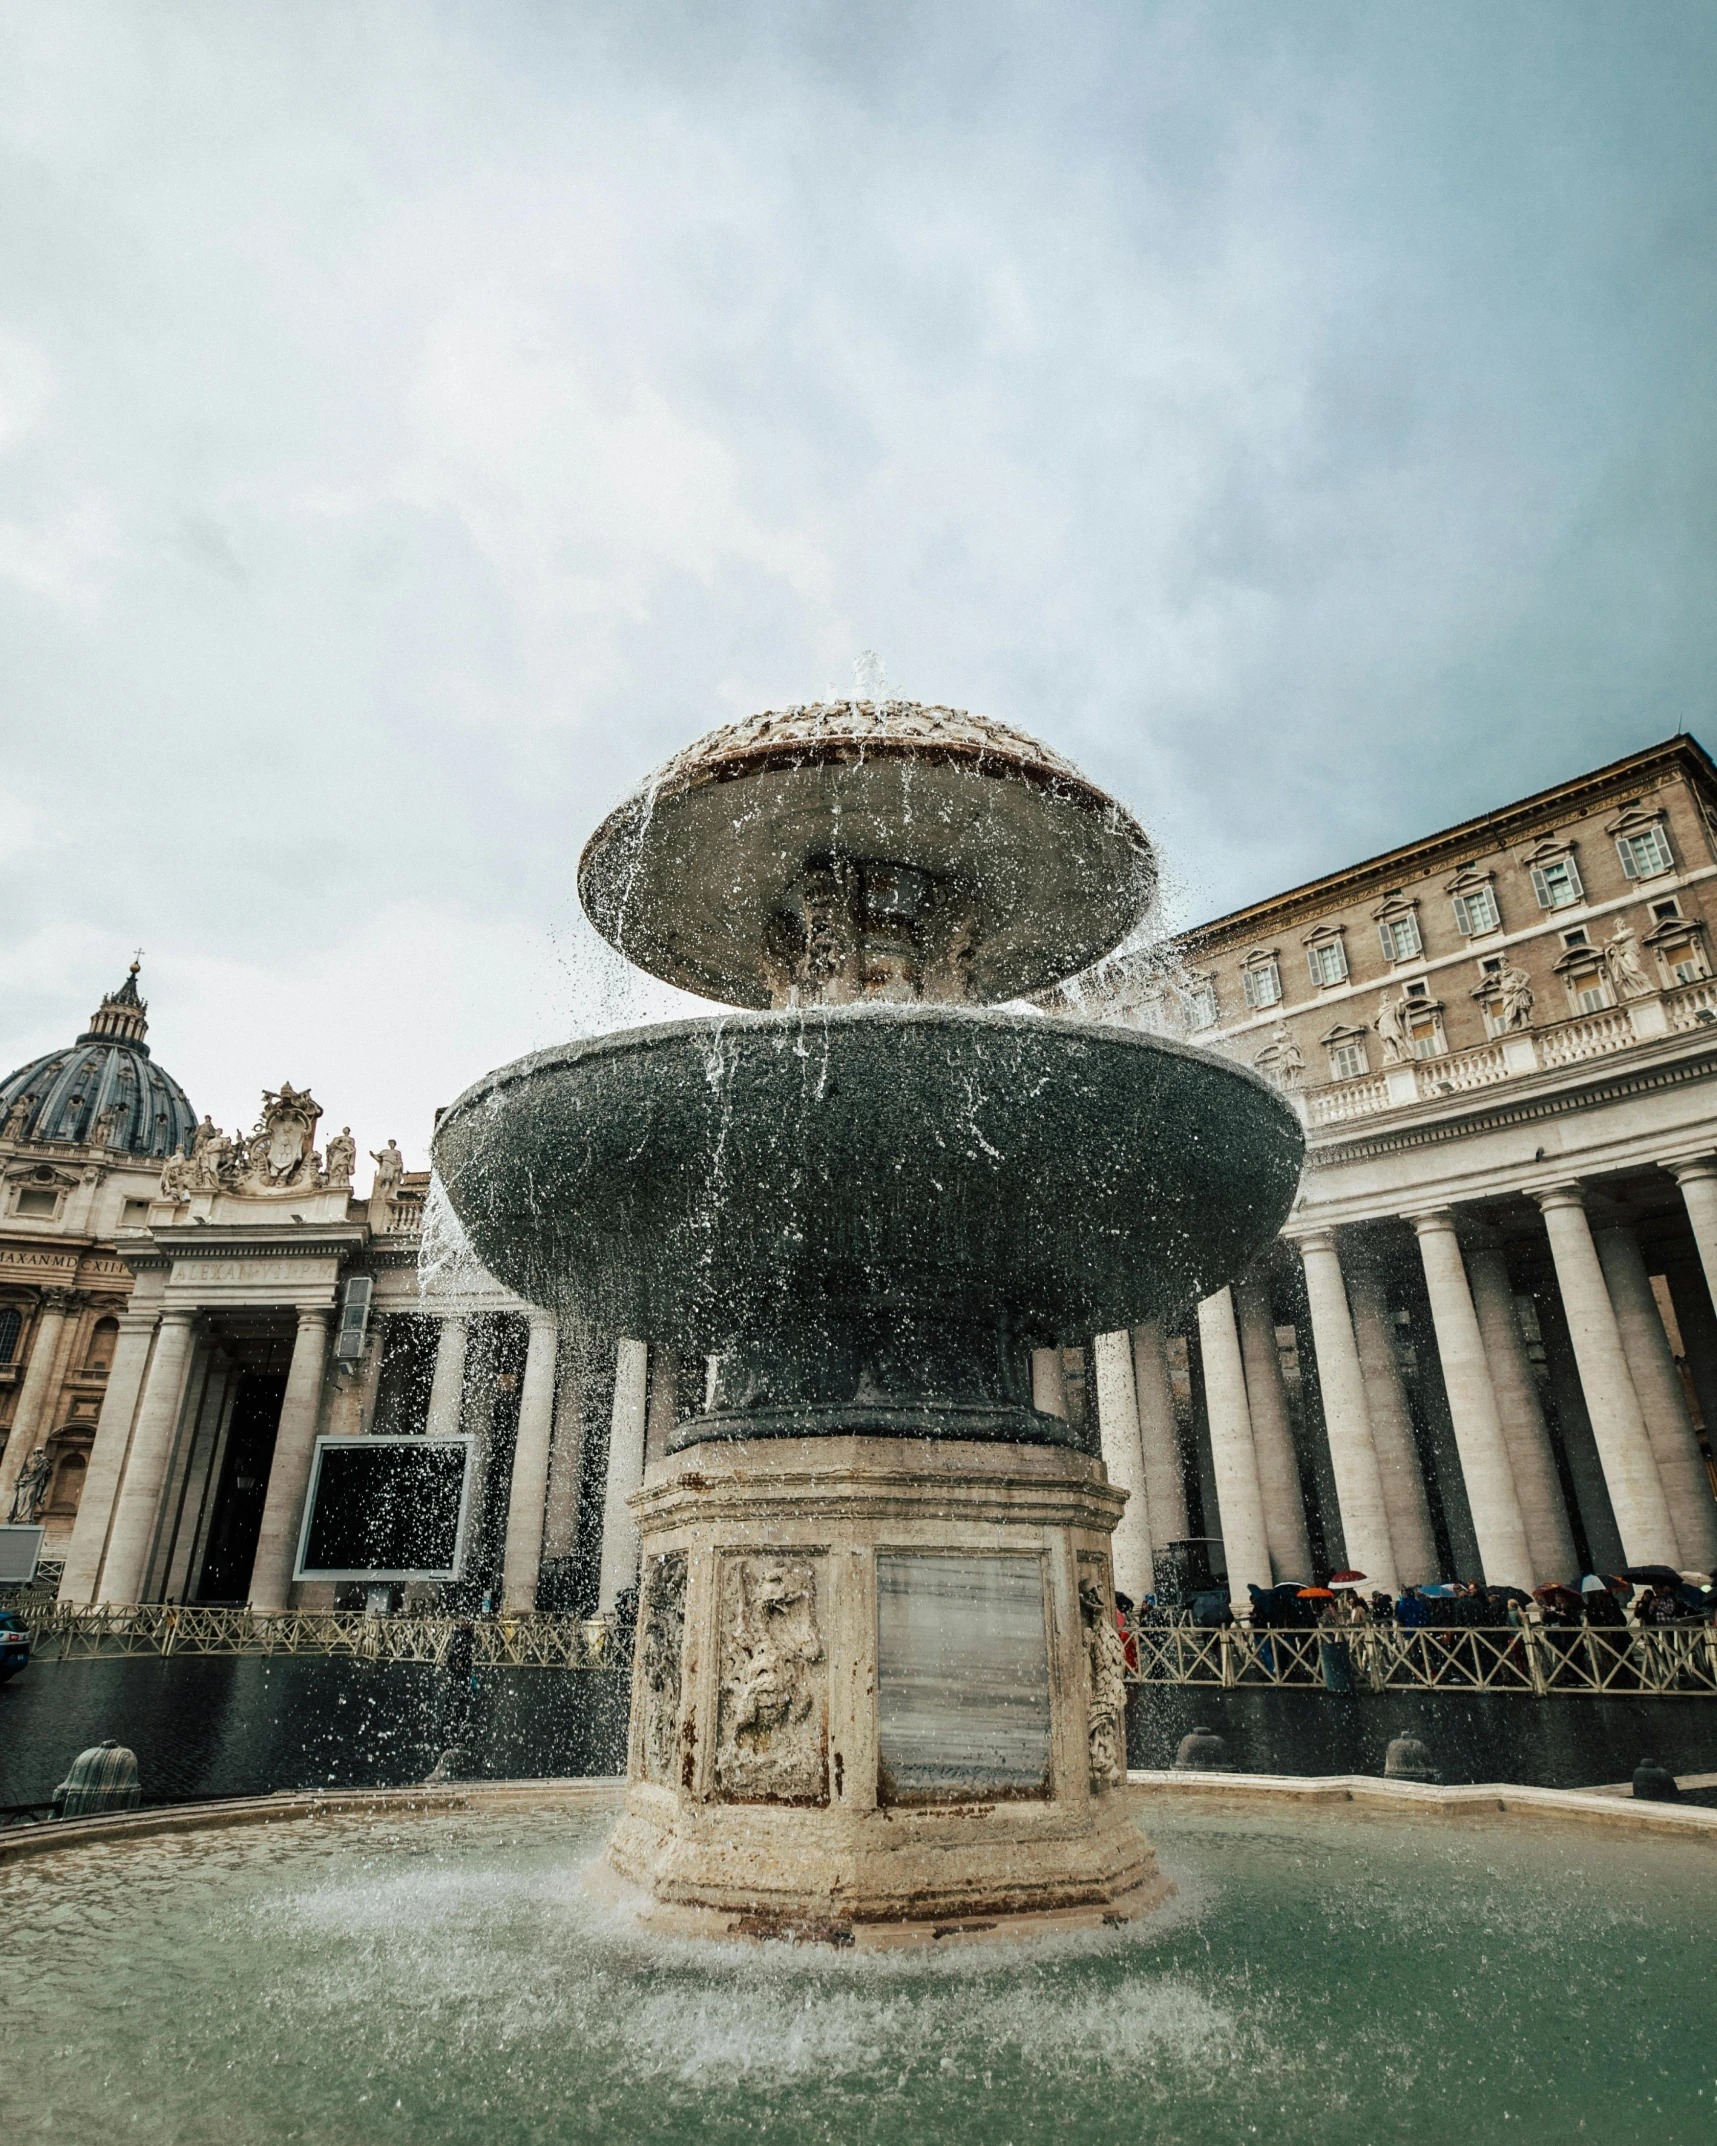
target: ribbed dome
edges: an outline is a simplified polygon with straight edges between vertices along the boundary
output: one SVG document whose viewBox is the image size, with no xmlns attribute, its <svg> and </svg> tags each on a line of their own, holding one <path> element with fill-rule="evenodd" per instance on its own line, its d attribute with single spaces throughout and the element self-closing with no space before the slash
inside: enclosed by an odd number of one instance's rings
<svg viewBox="0 0 1717 2146">
<path fill-rule="evenodd" d="M 12 1134 L 38 1141 L 101 1144 L 111 1149 L 165 1160 L 179 1146 L 189 1151 L 197 1120 L 189 1100 L 176 1081 L 152 1061 L 146 1040 L 146 1005 L 137 992 L 138 964 L 134 963 L 120 988 L 106 997 L 74 1045 L 44 1055 L 0 1081 L 0 1125 Z M 20 1127 L 10 1123 L 13 1106 L 28 1098 L 31 1107 Z"/>
</svg>

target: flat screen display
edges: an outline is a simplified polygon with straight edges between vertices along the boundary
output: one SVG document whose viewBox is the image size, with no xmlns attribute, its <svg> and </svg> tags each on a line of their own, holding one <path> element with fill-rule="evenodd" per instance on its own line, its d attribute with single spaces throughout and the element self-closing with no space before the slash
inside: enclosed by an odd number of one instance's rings
<svg viewBox="0 0 1717 2146">
<path fill-rule="evenodd" d="M 401 1437 L 319 1438 L 308 1492 L 296 1579 L 382 1581 L 459 1577 L 470 1448 L 470 1438 Z"/>
</svg>

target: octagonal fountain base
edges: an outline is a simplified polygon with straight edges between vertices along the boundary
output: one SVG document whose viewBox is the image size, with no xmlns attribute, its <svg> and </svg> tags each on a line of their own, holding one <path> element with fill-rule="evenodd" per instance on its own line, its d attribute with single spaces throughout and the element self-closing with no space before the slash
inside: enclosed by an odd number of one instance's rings
<svg viewBox="0 0 1717 2146">
<path fill-rule="evenodd" d="M 847 1437 L 708 1442 L 654 1464 L 633 1503 L 642 1536 L 642 1583 L 626 1811 L 606 1851 L 612 1870 L 646 1895 L 646 1920 L 677 1929 L 866 1942 L 1138 1915 L 1170 1891 L 1126 1808 L 1122 1654 L 1114 1613 L 1108 1539 L 1124 1503 L 1095 1459 L 1063 1448 Z"/>
</svg>

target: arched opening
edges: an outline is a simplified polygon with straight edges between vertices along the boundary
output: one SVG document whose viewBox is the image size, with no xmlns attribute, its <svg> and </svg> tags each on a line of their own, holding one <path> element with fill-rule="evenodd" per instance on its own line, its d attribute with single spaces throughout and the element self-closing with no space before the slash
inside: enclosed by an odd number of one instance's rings
<svg viewBox="0 0 1717 2146">
<path fill-rule="evenodd" d="M 61 1461 L 54 1476 L 51 1494 L 47 1507 L 48 1513 L 60 1516 L 74 1516 L 78 1510 L 86 1475 L 87 1463 L 83 1453 L 68 1453 Z"/>
<path fill-rule="evenodd" d="M 111 1367 L 119 1331 L 117 1318 L 104 1317 L 96 1322 L 91 1334 L 84 1367 L 87 1374 L 105 1376 Z"/>
<path fill-rule="evenodd" d="M 22 1326 L 22 1314 L 15 1305 L 0 1306 L 0 1365 L 10 1364 L 14 1360 Z"/>
</svg>

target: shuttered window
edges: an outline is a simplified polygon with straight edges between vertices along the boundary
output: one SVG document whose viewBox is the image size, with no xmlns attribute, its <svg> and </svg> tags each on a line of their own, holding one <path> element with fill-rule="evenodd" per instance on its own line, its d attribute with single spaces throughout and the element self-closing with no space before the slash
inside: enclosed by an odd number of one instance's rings
<svg viewBox="0 0 1717 2146">
<path fill-rule="evenodd" d="M 1393 962 L 1413 957 L 1422 951 L 1422 943 L 1416 916 L 1409 914 L 1402 917 L 1381 922 L 1379 926 L 1380 941 L 1385 959 Z"/>
<path fill-rule="evenodd" d="M 1617 838 L 1616 845 L 1625 875 L 1631 879 L 1646 878 L 1671 869 L 1674 862 L 1666 834 L 1660 826 L 1652 826 L 1638 833 Z"/>
<path fill-rule="evenodd" d="M 1319 987 L 1341 983 L 1347 979 L 1348 968 L 1343 941 L 1336 939 L 1308 947 L 1308 965 L 1312 982 Z"/>
<path fill-rule="evenodd" d="M 1583 899 L 1584 889 L 1576 864 L 1571 856 L 1531 868 L 1532 885 L 1540 906 L 1545 909 L 1556 909 L 1576 904 Z"/>
<path fill-rule="evenodd" d="M 1336 1080 L 1359 1077 L 1368 1071 L 1364 1044 L 1357 1039 L 1332 1045 L 1329 1051 L 1331 1079 Z"/>
<path fill-rule="evenodd" d="M 1496 929 L 1501 920 L 1494 890 L 1487 885 L 1452 898 L 1452 906 L 1457 928 L 1468 937 Z"/>
<path fill-rule="evenodd" d="M 1244 994 L 1247 1005 L 1254 1009 L 1271 1007 L 1279 1003 L 1282 996 L 1279 968 L 1274 960 L 1249 965 L 1242 973 Z"/>
</svg>

